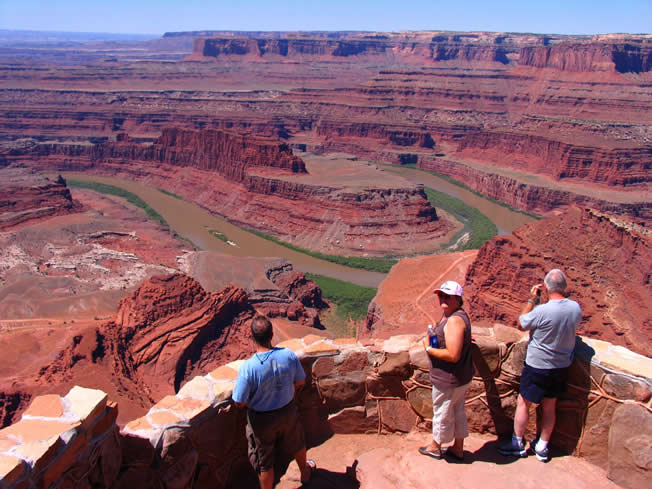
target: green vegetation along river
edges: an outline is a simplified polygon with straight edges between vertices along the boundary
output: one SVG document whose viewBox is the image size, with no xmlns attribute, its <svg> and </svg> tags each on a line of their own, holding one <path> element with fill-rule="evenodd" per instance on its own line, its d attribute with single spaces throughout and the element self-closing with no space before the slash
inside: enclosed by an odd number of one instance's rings
<svg viewBox="0 0 652 489">
<path fill-rule="evenodd" d="M 62 177 L 73 180 L 97 182 L 121 188 L 137 196 L 165 220 L 173 231 L 182 237 L 190 241 L 203 250 L 215 251 L 234 256 L 275 257 L 285 257 L 298 269 L 304 272 L 327 276 L 367 287 L 376 288 L 385 277 L 384 273 L 366 271 L 336 264 L 301 253 L 255 235 L 240 228 L 192 203 L 163 192 L 154 187 L 131 181 L 117 178 L 80 173 L 64 172 Z M 222 234 L 226 239 L 216 236 L 215 233 Z"/>
<path fill-rule="evenodd" d="M 287 258 L 297 269 L 309 273 L 331 277 L 363 286 L 376 288 L 385 277 L 384 273 L 361 270 L 331 262 L 300 252 L 246 231 L 217 216 L 213 215 L 196 205 L 179 198 L 173 194 L 137 182 L 111 177 L 106 177 L 80 173 L 63 173 L 67 179 L 97 182 L 124 189 L 138 197 L 167 222 L 172 230 L 201 249 L 221 252 L 234 256 L 257 256 L 261 257 L 280 256 Z M 507 234 L 517 227 L 534 219 L 522 213 L 513 211 L 499 204 L 479 196 L 470 191 L 429 173 L 414 169 L 402 167 L 390 167 L 389 171 L 396 172 L 411 182 L 420 183 L 461 200 L 472 207 L 478 208 L 496 224 L 499 234 Z M 384 170 L 389 168 L 383 164 Z"/>
</svg>

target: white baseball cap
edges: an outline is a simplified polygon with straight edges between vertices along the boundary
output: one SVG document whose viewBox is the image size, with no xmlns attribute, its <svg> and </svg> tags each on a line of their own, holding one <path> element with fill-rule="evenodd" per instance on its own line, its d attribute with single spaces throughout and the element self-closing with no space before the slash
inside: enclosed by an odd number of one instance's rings
<svg viewBox="0 0 652 489">
<path fill-rule="evenodd" d="M 449 295 L 459 296 L 462 297 L 463 295 L 463 289 L 457 282 L 453 281 L 446 281 L 439 288 L 434 290 L 434 294 L 443 293 Z"/>
</svg>

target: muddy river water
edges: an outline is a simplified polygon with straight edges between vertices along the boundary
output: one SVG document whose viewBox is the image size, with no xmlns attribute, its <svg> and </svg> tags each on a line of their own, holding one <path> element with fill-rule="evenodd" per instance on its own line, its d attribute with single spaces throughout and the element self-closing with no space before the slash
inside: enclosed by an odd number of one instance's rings
<svg viewBox="0 0 652 489">
<path fill-rule="evenodd" d="M 138 196 L 161 215 L 178 234 L 190 240 L 201 249 L 215 251 L 234 256 L 275 257 L 284 257 L 293 264 L 296 269 L 306 272 L 324 275 L 361 285 L 376 288 L 384 278 L 385 274 L 360 270 L 335 264 L 300 253 L 254 235 L 231 224 L 223 218 L 213 215 L 196 205 L 164 193 L 153 187 L 129 180 L 79 173 L 63 173 L 64 178 L 99 182 L 122 188 Z M 423 184 L 454 196 L 479 209 L 495 222 L 501 233 L 510 233 L 513 229 L 533 219 L 498 205 L 450 183 L 427 173 L 407 168 L 391 168 L 409 181 Z M 225 242 L 213 236 L 209 230 L 216 230 L 225 235 L 231 244 Z"/>
</svg>

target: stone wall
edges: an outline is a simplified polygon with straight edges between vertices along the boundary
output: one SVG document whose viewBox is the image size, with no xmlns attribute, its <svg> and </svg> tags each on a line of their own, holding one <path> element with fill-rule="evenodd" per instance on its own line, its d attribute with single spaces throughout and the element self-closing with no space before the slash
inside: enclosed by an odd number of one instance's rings
<svg viewBox="0 0 652 489">
<path fill-rule="evenodd" d="M 117 409 L 101 391 L 75 387 L 65 396 L 38 396 L 19 422 L 0 431 L 0 489 L 55 488 L 229 488 L 255 486 L 255 477 L 247 461 L 244 431 L 245 411 L 235 408 L 230 398 L 241 359 L 189 380 L 176 394 L 164 397 L 143 416 L 118 429 L 115 424 Z M 336 433 L 373 433 L 423 431 L 430 431 L 431 395 L 427 369 L 429 361 L 416 335 L 405 335 L 362 343 L 352 339 L 330 340 L 312 335 L 280 344 L 297 352 L 310 381 L 297 397 L 309 445 L 314 446 Z M 652 456 L 651 401 L 652 359 L 606 343 L 578 337 L 575 361 L 572 365 L 568 391 L 559 401 L 557 426 L 551 443 L 560 450 L 582 456 L 599 466 L 608 467 L 608 477 L 624 487 L 645 487 L 652 479 L 649 467 Z M 492 328 L 473 328 L 476 374 L 466 400 L 471 431 L 507 436 L 511 431 L 519 380 L 527 344 L 527 335 L 497 324 Z M 536 415 L 532 417 L 526 438 L 534 438 Z"/>
</svg>

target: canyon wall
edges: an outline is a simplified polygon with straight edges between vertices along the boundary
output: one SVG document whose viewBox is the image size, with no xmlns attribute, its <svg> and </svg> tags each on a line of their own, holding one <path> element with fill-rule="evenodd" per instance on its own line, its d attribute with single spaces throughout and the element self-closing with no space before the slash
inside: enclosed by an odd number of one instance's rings
<svg viewBox="0 0 652 489">
<path fill-rule="evenodd" d="M 476 44 L 466 43 L 455 36 L 436 35 L 430 39 L 405 35 L 379 34 L 381 35 L 353 35 L 348 38 L 333 39 L 317 38 L 282 38 L 274 39 L 262 37 L 202 37 L 194 39 L 193 52 L 187 59 L 191 60 L 224 59 L 266 59 L 277 60 L 281 58 L 294 60 L 317 59 L 344 59 L 353 58 L 357 61 L 361 59 L 367 61 L 380 58 L 403 63 L 428 62 L 455 60 L 470 62 L 495 62 L 505 64 L 509 63 L 508 54 L 517 53 L 517 48 L 506 43 L 499 45 L 493 44 L 489 41 Z"/>
<path fill-rule="evenodd" d="M 511 235 L 497 236 L 485 243 L 481 249 L 444 255 L 425 256 L 403 259 L 393 267 L 370 304 L 362 336 L 384 339 L 389 334 L 409 333 L 416 334 L 424 331 L 428 323 L 436 323 L 443 313 L 432 291 L 447 279 L 456 281 L 464 287 L 464 305 L 474 324 L 488 326 L 498 323 L 516 327 L 519 314 L 534 284 L 541 283 L 549 270 L 560 267 L 567 275 L 569 296 L 580 304 L 583 314 L 578 330 L 581 335 L 623 346 L 642 355 L 652 355 L 652 317 L 648 305 L 651 294 L 652 236 L 649 230 L 638 221 L 588 208 L 572 206 L 567 211 L 546 219 L 532 222 L 517 228 Z"/>
<path fill-rule="evenodd" d="M 502 167 L 510 166 L 535 173 L 550 176 L 556 180 L 569 179 L 616 186 L 629 186 L 633 184 L 649 184 L 652 180 L 652 144 L 639 147 L 603 148 L 564 143 L 534 135 L 478 131 L 458 139 L 457 154 L 462 157 L 468 157 Z"/>
<path fill-rule="evenodd" d="M 283 58 L 296 60 L 351 57 L 366 61 L 381 57 L 389 58 L 394 62 L 410 64 L 448 61 L 511 64 L 576 72 L 608 71 L 621 73 L 650 71 L 652 64 L 652 40 L 645 36 L 622 35 L 620 39 L 597 36 L 544 36 L 482 32 L 474 33 L 419 32 L 405 33 L 340 33 L 336 36 L 321 36 L 317 33 L 298 35 L 278 32 L 274 35 L 252 32 L 217 33 L 203 32 L 196 35 L 190 60 L 224 59 L 276 59 Z"/>
<path fill-rule="evenodd" d="M 490 173 L 460 162 L 442 158 L 424 158 L 419 160 L 418 165 L 422 169 L 449 176 L 463 183 L 468 187 L 494 200 L 505 203 L 515 208 L 538 214 L 547 214 L 554 210 L 560 211 L 572 205 L 588 206 L 609 213 L 622 215 L 648 222 L 652 222 L 652 202 L 642 199 L 638 202 L 617 202 L 601 199 L 598 191 L 594 196 L 575 193 L 557 188 L 528 183 L 506 175 Z"/>
<path fill-rule="evenodd" d="M 431 31 L 394 33 L 324 32 L 301 33 L 215 32 L 200 32 L 192 58 L 211 62 L 150 63 L 145 67 L 120 59 L 112 64 L 76 65 L 60 71 L 42 63 L 3 62 L 0 53 L 0 139 L 19 146 L 28 136 L 40 142 L 94 144 L 110 141 L 127 131 L 137 143 L 154 142 L 166 127 L 197 130 L 228 129 L 282 139 L 284 144 L 327 152 L 345 151 L 357 156 L 392 163 L 432 162 L 441 157 L 461 163 L 477 163 L 487 168 L 480 177 L 468 176 L 474 189 L 522 209 L 533 210 L 536 199 L 543 199 L 538 208 L 546 212 L 576 202 L 633 215 L 649 202 L 651 100 L 649 94 L 650 35 L 619 34 L 596 36 L 573 36 L 478 32 L 462 33 Z M 180 132 L 166 143 L 168 155 L 158 154 L 154 144 L 148 157 L 161 161 L 196 159 L 196 167 L 212 168 L 210 145 L 218 144 L 192 136 L 196 151 Z M 102 150 L 118 158 L 146 154 L 145 149 L 127 149 L 127 142 L 124 147 L 110 144 Z M 439 165 L 439 172 L 453 177 L 464 176 L 459 166 Z M 243 178 L 242 167 L 229 169 L 234 179 Z M 15 160 L 15 154 L 2 154 L 0 165 Z M 287 171 L 301 164 L 287 160 L 282 165 Z M 522 173 L 509 179 L 504 175 L 515 169 Z M 601 196 L 607 185 L 612 192 L 608 199 Z M 538 180 L 553 179 L 552 186 Z M 507 187 L 517 187 L 517 197 Z"/>
<path fill-rule="evenodd" d="M 431 207 L 422 188 L 405 182 L 405 187 L 371 186 L 347 188 L 347 182 L 325 186 L 316 179 L 297 179 L 306 173 L 303 162 L 293 155 L 287 144 L 252 138 L 215 130 L 194 131 L 170 129 L 152 144 L 132 142 L 124 135 L 117 141 L 93 145 L 44 143 L 33 146 L 25 154 L 8 156 L 21 161 L 30 160 L 33 167 L 63 171 L 84 171 L 135 178 L 168 190 L 202 206 L 238 224 L 265 232 L 302 247 L 331 254 L 372 255 L 400 254 L 430 251 L 437 248 L 436 241 L 453 229 L 453 224 L 439 219 L 435 209 Z"/>
<path fill-rule="evenodd" d="M 347 122 L 321 121 L 316 124 L 315 133 L 328 139 L 333 138 L 373 138 L 392 145 L 418 148 L 433 148 L 435 143 L 431 135 L 423 128 L 397 127 L 393 127 L 386 125 L 380 125 L 369 122 Z"/>
<path fill-rule="evenodd" d="M 79 210 L 80 205 L 73 200 L 64 180 L 52 181 L 25 167 L 10 167 L 8 168 L 0 168 L 0 231 L 4 231 L 14 226 L 58 215 L 68 214 Z"/>
<path fill-rule="evenodd" d="M 520 65 L 542 68 L 554 68 L 562 71 L 581 72 L 609 72 L 632 73 L 649 72 L 652 68 L 652 39 L 638 39 L 634 38 L 624 42 L 604 42 L 576 43 L 568 42 L 553 46 L 538 46 L 524 47 L 520 50 L 518 61 Z"/>
<path fill-rule="evenodd" d="M 176 394 L 163 397 L 144 415 L 119 428 L 114 424 L 117 408 L 102 391 L 75 387 L 65 396 L 36 397 L 20 421 L 0 431 L 0 476 L 6 489 L 34 487 L 60 488 L 83 485 L 101 488 L 157 487 L 166 489 L 239 488 L 257 487 L 256 477 L 248 463 L 245 433 L 246 410 L 237 409 L 230 399 L 241 361 L 225 364 L 184 384 Z M 315 446 L 335 433 L 429 433 L 432 410 L 427 358 L 418 336 L 405 335 L 363 344 L 351 339 L 331 340 L 309 336 L 280 344 L 297 352 L 309 380 L 296 398 L 309 446 Z M 558 401 L 558 420 L 551 442 L 558 449 L 581 456 L 599 466 L 608 468 L 608 477 L 626 489 L 642 487 L 650 481 L 649 469 L 638 462 L 642 454 L 629 451 L 633 442 L 647 455 L 652 438 L 650 405 L 651 360 L 600 341 L 578 338 L 575 359 L 570 371 L 569 388 Z M 510 435 L 519 382 L 528 336 L 506 327 L 497 326 L 488 329 L 474 328 L 473 356 L 476 372 L 465 403 L 471 432 Z M 529 440 L 536 436 L 534 418 L 525 433 Z"/>
<path fill-rule="evenodd" d="M 510 236 L 495 237 L 482 247 L 475 261 L 468 269 L 465 281 L 465 292 L 468 291 L 468 311 L 475 321 L 498 322 L 515 325 L 521 308 L 527 298 L 529 287 L 540 282 L 551 268 L 563 269 L 568 279 L 570 297 L 581 304 L 583 315 L 578 333 L 625 346 L 631 350 L 648 356 L 652 355 L 652 318 L 649 307 L 649 299 L 652 295 L 651 275 L 652 265 L 652 242 L 650 231 L 630 220 L 588 209 L 573 207 L 562 215 L 522 226 Z"/>
<path fill-rule="evenodd" d="M 202 170 L 216 172 L 232 181 L 243 182 L 247 176 L 247 169 L 255 167 L 263 167 L 284 170 L 294 173 L 306 173 L 305 166 L 302 160 L 294 155 L 287 144 L 250 135 L 245 135 L 219 130 L 206 130 L 198 131 L 173 128 L 164 128 L 160 137 L 154 140 L 152 144 L 142 144 L 132 141 L 126 133 L 118 134 L 115 142 L 107 142 L 89 146 L 53 144 L 41 144 L 34 149 L 37 156 L 62 155 L 76 157 L 87 157 L 91 162 L 98 163 L 106 161 L 147 161 L 182 166 L 189 166 Z"/>
</svg>

